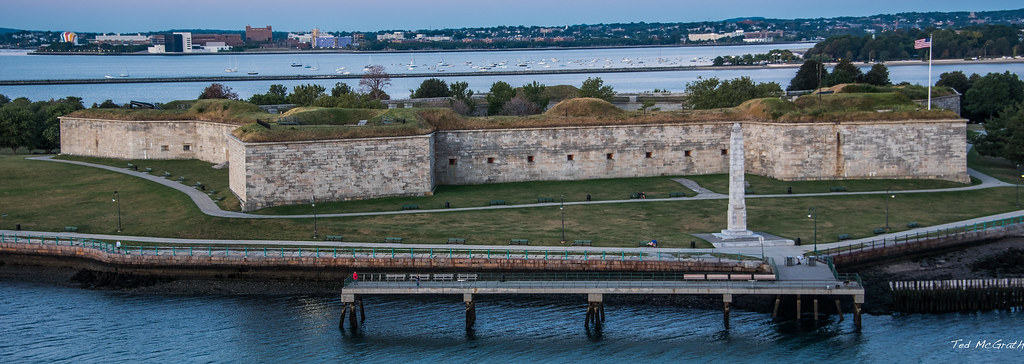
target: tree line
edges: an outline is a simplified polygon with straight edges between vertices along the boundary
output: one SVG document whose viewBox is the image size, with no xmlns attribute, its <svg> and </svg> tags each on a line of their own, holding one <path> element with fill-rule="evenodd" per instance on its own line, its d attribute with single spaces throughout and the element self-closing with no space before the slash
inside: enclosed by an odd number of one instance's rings
<svg viewBox="0 0 1024 364">
<path fill-rule="evenodd" d="M 10 148 L 13 153 L 17 154 L 18 150 L 23 148 L 29 150 L 44 150 L 49 154 L 60 147 L 60 125 L 58 117 L 83 108 L 81 98 L 69 96 L 58 100 L 40 101 L 33 102 L 26 98 L 20 97 L 13 100 L 4 95 L 0 94 L 0 147 Z"/>
<path fill-rule="evenodd" d="M 877 35 L 843 35 L 830 37 L 818 43 L 803 56 L 807 59 L 864 61 L 868 62 L 913 59 L 927 59 L 929 49 L 914 49 L 914 40 L 932 37 L 932 57 L 936 59 L 947 59 L 986 58 L 1021 55 L 1024 51 L 1024 41 L 1020 38 L 1018 29 L 1004 24 L 968 27 L 957 30 L 931 29 L 903 29 L 881 33 Z"/>
</svg>

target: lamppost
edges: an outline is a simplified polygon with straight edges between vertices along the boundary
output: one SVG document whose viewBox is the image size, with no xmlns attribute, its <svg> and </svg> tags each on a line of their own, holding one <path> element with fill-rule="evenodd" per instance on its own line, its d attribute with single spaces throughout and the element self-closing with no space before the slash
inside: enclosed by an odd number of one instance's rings
<svg viewBox="0 0 1024 364">
<path fill-rule="evenodd" d="M 813 235 L 814 251 L 814 255 L 817 256 L 818 255 L 817 246 L 816 247 L 817 241 L 816 218 L 816 208 L 812 207 L 808 209 L 808 218 L 812 218 L 813 220 Z"/>
<path fill-rule="evenodd" d="M 313 211 L 313 218 L 314 226 L 313 233 L 313 238 L 316 239 L 318 238 L 317 225 L 316 212 L 315 195 L 311 195 L 311 204 Z"/>
<path fill-rule="evenodd" d="M 895 194 L 892 191 L 892 186 L 890 185 L 887 189 L 886 197 L 885 202 L 885 207 L 886 217 L 885 228 L 886 232 L 890 232 L 889 217 L 889 201 L 895 198 Z"/>
<path fill-rule="evenodd" d="M 117 232 L 122 232 L 121 216 L 120 207 L 120 202 L 119 195 L 118 191 L 114 190 L 113 195 L 112 202 L 115 202 L 117 207 Z"/>
<path fill-rule="evenodd" d="M 560 197 L 560 201 L 561 223 L 561 230 L 562 234 L 561 243 L 564 244 L 566 240 L 565 239 L 565 229 L 564 222 L 565 220 L 564 215 L 565 217 L 564 208 L 564 195 L 563 193 Z"/>
</svg>

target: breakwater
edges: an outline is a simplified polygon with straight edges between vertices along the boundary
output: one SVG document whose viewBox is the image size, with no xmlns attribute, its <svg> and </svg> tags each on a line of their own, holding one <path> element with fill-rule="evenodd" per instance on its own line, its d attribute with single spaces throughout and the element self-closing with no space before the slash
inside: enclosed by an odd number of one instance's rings
<svg viewBox="0 0 1024 364">
<path fill-rule="evenodd" d="M 1002 309 L 1017 310 L 1024 309 L 1024 278 L 1003 278 L 995 279 L 947 280 L 933 281 L 903 281 L 889 282 L 889 287 L 892 292 L 893 306 L 894 311 L 909 313 L 934 313 Z"/>
<path fill-rule="evenodd" d="M 358 79 L 362 78 L 363 74 L 321 74 L 319 75 L 260 75 L 238 76 L 201 76 L 179 77 L 132 77 L 77 79 L 47 79 L 25 80 L 0 80 L 0 86 L 47 85 L 94 84 L 170 83 L 187 82 L 222 82 L 245 81 L 265 81 Z M 477 76 L 513 76 L 536 75 L 581 74 L 648 72 L 656 72 L 698 70 L 710 70 L 713 66 L 669 66 L 665 67 L 646 67 L 642 68 L 632 67 L 593 69 L 595 68 L 516 71 L 432 72 L 426 73 L 401 73 L 387 74 L 392 78 L 468 77 Z M 733 66 L 728 69 L 761 69 L 765 66 Z M 789 65 L 772 67 L 795 67 Z"/>
</svg>

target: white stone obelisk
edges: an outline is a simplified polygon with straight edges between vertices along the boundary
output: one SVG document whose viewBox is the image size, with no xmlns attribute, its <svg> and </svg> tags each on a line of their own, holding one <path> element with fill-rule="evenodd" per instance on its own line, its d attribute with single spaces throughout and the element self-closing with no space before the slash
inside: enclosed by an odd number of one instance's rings
<svg viewBox="0 0 1024 364">
<path fill-rule="evenodd" d="M 727 229 L 722 230 L 720 237 L 724 239 L 730 239 L 749 238 L 754 236 L 752 232 L 747 229 L 747 218 L 745 202 L 745 176 L 744 159 L 745 159 L 742 129 L 740 123 L 734 123 L 732 130 L 730 139 L 729 162 L 730 167 L 729 172 L 730 185 L 729 192 L 728 221 Z"/>
</svg>

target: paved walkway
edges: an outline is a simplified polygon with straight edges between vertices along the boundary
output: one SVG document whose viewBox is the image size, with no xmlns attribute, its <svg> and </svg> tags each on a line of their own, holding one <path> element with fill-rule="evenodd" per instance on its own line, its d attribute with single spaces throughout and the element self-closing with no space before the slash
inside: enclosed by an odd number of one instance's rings
<svg viewBox="0 0 1024 364">
<path fill-rule="evenodd" d="M 302 215 L 263 215 L 221 210 L 208 195 L 190 186 L 162 177 L 123 168 L 85 162 L 55 159 L 50 156 L 25 158 L 32 160 L 66 163 L 103 169 L 144 179 L 181 191 L 190 197 L 202 213 L 211 216 L 229 218 L 261 219 L 302 218 L 313 218 L 312 214 Z M 507 205 L 438 209 L 367 212 L 317 214 L 317 217 L 350 217 L 453 212 L 546 207 L 557 207 L 559 202 L 522 205 Z M 640 203 L 689 200 L 701 200 L 728 199 L 728 195 L 716 193 L 700 186 L 694 181 L 683 178 L 677 178 L 673 180 L 696 192 L 697 196 L 680 198 L 661 198 L 594 201 L 564 202 L 565 205 Z M 900 194 L 915 193 L 926 193 L 973 190 L 997 187 L 1014 186 L 983 174 L 972 169 L 968 169 L 968 173 L 973 177 L 980 179 L 982 183 L 970 186 L 940 189 L 914 190 L 901 190 L 895 192 Z M 889 193 L 885 191 L 867 191 L 863 192 L 845 192 L 765 195 L 747 195 L 746 198 L 780 198 L 857 195 L 879 195 Z"/>
</svg>

